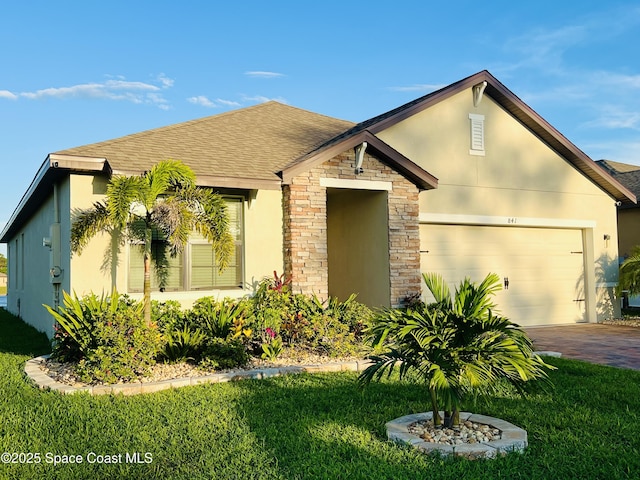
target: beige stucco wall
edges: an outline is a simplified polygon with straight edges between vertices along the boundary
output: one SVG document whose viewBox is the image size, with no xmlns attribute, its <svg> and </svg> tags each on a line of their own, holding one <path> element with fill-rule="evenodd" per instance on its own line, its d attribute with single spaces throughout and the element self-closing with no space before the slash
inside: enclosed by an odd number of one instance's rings
<svg viewBox="0 0 640 480">
<path fill-rule="evenodd" d="M 387 197 L 387 191 L 377 191 L 338 189 L 327 189 L 327 238 L 329 295 L 337 297 L 343 301 L 356 292 L 358 301 L 367 305 L 390 307 L 390 278 Z"/>
<path fill-rule="evenodd" d="M 274 269 L 280 275 L 283 271 L 283 245 L 282 194 L 281 190 L 261 190 L 256 192 L 256 196 L 249 202 L 245 202 L 245 275 L 246 291 L 253 291 L 255 284 L 267 276 L 272 277 Z"/>
<path fill-rule="evenodd" d="M 255 191 L 244 204 L 245 249 L 244 266 L 245 289 L 230 289 L 166 292 L 152 292 L 152 299 L 161 301 L 170 300 L 177 300 L 187 309 L 196 299 L 206 296 L 213 296 L 218 298 L 231 297 L 235 298 L 253 293 L 257 282 L 267 276 L 271 277 L 274 270 L 281 274 L 283 269 L 282 252 L 282 215 L 281 192 L 273 190 Z M 74 255 L 71 262 L 72 279 L 71 286 L 79 294 L 109 292 L 115 285 L 120 293 L 126 293 L 128 282 L 128 247 L 121 247 L 118 254 L 117 242 L 112 242 L 110 235 L 98 235 L 89 244 L 80 255 Z M 71 198 L 75 209 L 89 207 L 95 202 L 103 199 L 106 191 L 106 178 L 86 176 L 71 175 Z M 142 293 L 130 293 L 131 298 L 142 298 Z M 112 257 L 118 261 L 111 262 Z"/>
<path fill-rule="evenodd" d="M 83 250 L 81 254 L 73 254 L 71 261 L 71 288 L 79 295 L 84 295 L 92 292 L 98 294 L 108 294 L 115 285 L 122 294 L 126 292 L 126 281 L 127 251 L 126 247 L 122 247 L 118 253 L 117 241 L 112 241 L 111 236 L 106 234 L 97 234 Z M 80 210 L 89 208 L 95 203 L 104 199 L 108 178 L 104 176 L 78 175 L 70 175 L 71 222 Z M 70 245 L 70 229 L 67 238 L 62 244 Z"/>
<path fill-rule="evenodd" d="M 438 189 L 420 193 L 420 215 L 432 213 L 498 217 L 508 219 L 516 227 L 521 219 L 549 219 L 594 221 L 596 226 L 583 230 L 587 238 L 585 245 L 593 250 L 587 253 L 589 274 L 593 277 L 590 295 L 593 302 L 598 298 L 597 312 L 600 320 L 618 306 L 608 307 L 603 303 L 611 300 L 611 288 L 617 281 L 617 236 L 615 204 L 613 199 L 542 142 L 486 95 L 478 107 L 474 107 L 472 90 L 468 89 L 379 133 L 379 137 L 428 171 L 439 179 Z M 470 125 L 469 114 L 485 115 L 485 156 L 470 155 Z M 610 240 L 604 241 L 605 234 L 610 236 Z"/>
<path fill-rule="evenodd" d="M 634 246 L 640 245 L 640 209 L 636 208 L 624 209 L 618 211 L 618 233 L 619 235 L 618 244 L 620 256 L 625 257 L 631 255 Z"/>
</svg>

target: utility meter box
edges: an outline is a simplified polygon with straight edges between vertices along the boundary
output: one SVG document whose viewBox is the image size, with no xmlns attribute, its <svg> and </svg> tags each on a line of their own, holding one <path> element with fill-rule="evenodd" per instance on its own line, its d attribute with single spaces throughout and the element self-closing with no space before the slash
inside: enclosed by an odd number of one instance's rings
<svg viewBox="0 0 640 480">
<path fill-rule="evenodd" d="M 58 284 L 62 283 L 63 277 L 63 271 L 61 267 L 61 227 L 60 223 L 55 223 L 50 226 L 50 236 L 47 240 L 50 248 L 50 280 L 52 284 Z"/>
</svg>

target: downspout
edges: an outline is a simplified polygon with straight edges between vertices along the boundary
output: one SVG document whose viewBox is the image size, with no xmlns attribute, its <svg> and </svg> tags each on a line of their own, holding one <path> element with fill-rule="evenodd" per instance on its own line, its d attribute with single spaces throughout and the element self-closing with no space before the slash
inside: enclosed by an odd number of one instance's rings
<svg viewBox="0 0 640 480">
<path fill-rule="evenodd" d="M 60 217 L 59 196 L 58 185 L 55 181 L 53 184 L 53 223 L 50 228 L 50 246 L 51 250 L 50 263 L 50 280 L 53 286 L 53 297 L 54 309 L 58 309 L 60 302 L 60 286 L 62 279 L 62 270 L 60 266 L 61 262 L 61 232 Z"/>
</svg>

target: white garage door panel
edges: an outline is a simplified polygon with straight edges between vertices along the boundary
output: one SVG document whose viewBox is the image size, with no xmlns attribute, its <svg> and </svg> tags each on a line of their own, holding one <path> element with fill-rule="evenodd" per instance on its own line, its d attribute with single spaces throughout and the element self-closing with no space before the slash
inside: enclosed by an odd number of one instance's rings
<svg viewBox="0 0 640 480">
<path fill-rule="evenodd" d="M 497 273 L 502 280 L 509 278 L 509 288 L 498 293 L 495 300 L 501 313 L 521 325 L 557 324 L 584 321 L 583 260 L 582 234 L 580 230 L 506 227 L 443 225 L 421 225 L 421 272 L 436 272 L 441 274 L 453 290 L 465 276 L 479 282 L 490 272 Z"/>
</svg>

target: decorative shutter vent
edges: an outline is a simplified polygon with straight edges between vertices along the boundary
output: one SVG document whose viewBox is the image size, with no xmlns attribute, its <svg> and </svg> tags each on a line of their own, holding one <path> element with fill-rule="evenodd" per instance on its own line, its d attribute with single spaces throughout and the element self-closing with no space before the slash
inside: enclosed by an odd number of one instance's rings
<svg viewBox="0 0 640 480">
<path fill-rule="evenodd" d="M 470 134 L 471 145 L 469 153 L 472 155 L 479 155 L 483 156 L 485 154 L 484 135 L 484 115 L 469 114 L 470 124 L 471 129 Z"/>
</svg>

